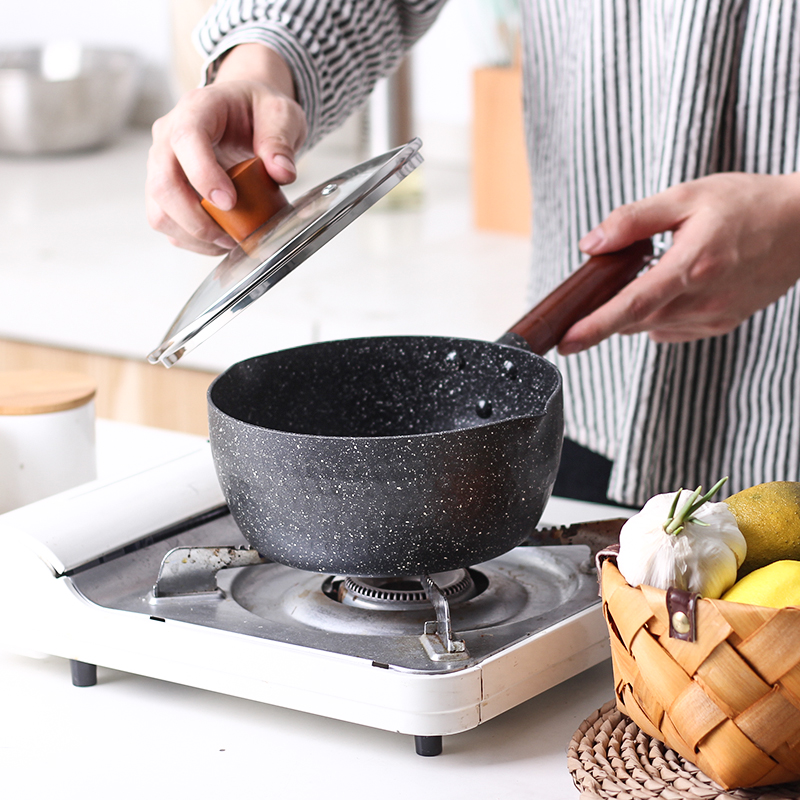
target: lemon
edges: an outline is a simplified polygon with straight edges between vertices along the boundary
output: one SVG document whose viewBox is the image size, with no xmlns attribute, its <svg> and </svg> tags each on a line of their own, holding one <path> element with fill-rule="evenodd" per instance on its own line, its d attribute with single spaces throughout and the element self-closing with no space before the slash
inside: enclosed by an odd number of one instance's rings
<svg viewBox="0 0 800 800">
<path fill-rule="evenodd" d="M 736 583 L 723 595 L 721 599 L 733 602 L 779 608 L 790 606 L 800 606 L 800 561 L 788 560 L 780 560 L 751 572 Z"/>
<path fill-rule="evenodd" d="M 746 558 L 739 571 L 739 577 L 773 562 L 785 559 L 800 559 L 800 482 L 777 481 L 756 485 L 731 496 L 725 501 L 736 519 L 737 524 L 747 543 Z"/>
</svg>

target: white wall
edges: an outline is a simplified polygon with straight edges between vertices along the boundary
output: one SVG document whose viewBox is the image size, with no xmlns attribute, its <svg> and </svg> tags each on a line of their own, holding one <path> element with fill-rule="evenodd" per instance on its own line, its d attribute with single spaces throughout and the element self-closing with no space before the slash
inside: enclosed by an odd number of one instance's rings
<svg viewBox="0 0 800 800">
<path fill-rule="evenodd" d="M 456 0 L 446 6 L 434 26 L 415 48 L 413 54 L 415 106 L 415 121 L 424 144 L 427 159 L 457 164 L 468 163 L 470 151 L 471 95 L 471 72 L 475 65 L 476 49 L 470 36 L 466 8 L 479 0 Z"/>
<path fill-rule="evenodd" d="M 148 60 L 166 65 L 169 59 L 170 46 L 169 15 L 169 0 L 137 0 L 130 2 L 115 0 L 39 0 L 34 3 L 8 1 L 3 7 L 3 23 L 0 27 L 0 42 L 3 46 L 14 45 L 33 45 L 60 39 L 76 39 L 87 45 L 117 46 L 135 50 Z"/>
</svg>

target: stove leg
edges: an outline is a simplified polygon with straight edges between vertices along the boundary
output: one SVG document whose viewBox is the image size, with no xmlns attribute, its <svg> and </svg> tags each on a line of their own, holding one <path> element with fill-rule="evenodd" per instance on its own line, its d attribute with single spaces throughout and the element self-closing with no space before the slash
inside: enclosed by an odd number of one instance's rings
<svg viewBox="0 0 800 800">
<path fill-rule="evenodd" d="M 436 756 L 442 754 L 442 736 L 415 736 L 415 745 L 416 753 L 421 756 Z"/>
<path fill-rule="evenodd" d="M 70 660 L 71 673 L 73 686 L 84 687 L 96 685 L 97 681 L 97 669 L 96 665 L 90 664 L 75 660 Z"/>
</svg>

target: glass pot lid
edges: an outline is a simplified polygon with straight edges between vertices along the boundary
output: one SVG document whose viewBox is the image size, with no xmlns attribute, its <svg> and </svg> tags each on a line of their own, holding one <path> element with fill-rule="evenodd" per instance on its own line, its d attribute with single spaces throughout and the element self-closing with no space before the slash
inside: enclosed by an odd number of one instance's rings
<svg viewBox="0 0 800 800">
<path fill-rule="evenodd" d="M 319 185 L 285 207 L 231 250 L 196 290 L 177 317 L 161 343 L 148 357 L 149 362 L 172 366 L 187 352 L 206 339 L 262 295 L 397 185 L 422 162 L 420 139 L 416 138 L 407 144 L 359 164 Z"/>
</svg>

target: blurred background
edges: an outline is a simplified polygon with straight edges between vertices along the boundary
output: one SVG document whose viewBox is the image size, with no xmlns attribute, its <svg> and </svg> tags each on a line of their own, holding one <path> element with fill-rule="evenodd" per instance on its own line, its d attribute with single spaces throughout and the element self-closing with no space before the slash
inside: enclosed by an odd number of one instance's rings
<svg viewBox="0 0 800 800">
<path fill-rule="evenodd" d="M 205 430 L 205 389 L 213 376 L 236 361 L 262 352 L 324 339 L 399 333 L 497 339 L 525 310 L 531 202 L 528 192 L 522 131 L 515 0 L 460 0 L 450 3 L 395 77 L 384 82 L 366 108 L 304 158 L 289 199 L 371 154 L 396 145 L 395 137 L 421 136 L 425 164 L 392 203 L 383 201 L 258 303 L 169 371 L 145 362 L 189 296 L 218 261 L 175 249 L 144 222 L 143 190 L 150 124 L 172 106 L 182 92 L 199 83 L 201 60 L 191 44 L 190 32 L 210 4 L 207 0 L 140 0 L 134 4 L 89 0 L 41 0 L 36 4 L 9 4 L 0 33 L 0 101 L 21 105 L 19 52 L 48 46 L 57 73 L 77 47 L 121 51 L 136 57 L 135 83 L 122 126 L 99 143 L 54 152 L 37 143 L 58 141 L 72 124 L 86 126 L 111 109 L 111 99 L 95 100 L 95 109 L 77 111 L 77 101 L 70 100 L 74 120 L 46 124 L 36 135 L 23 126 L 0 132 L 0 361 L 0 370 L 26 367 L 65 368 L 89 373 L 98 383 L 98 415 L 203 434 Z"/>
<path fill-rule="evenodd" d="M 209 0 L 139 0 L 135 5 L 94 0 L 43 0 L 35 4 L 10 4 L 4 11 L 4 23 L 0 32 L 0 48 L 21 47 L 70 39 L 86 44 L 134 51 L 141 57 L 144 68 L 140 97 L 132 122 L 145 126 L 170 107 L 178 92 L 198 84 L 201 60 L 190 42 L 190 33 L 197 21 L 213 3 Z M 435 27 L 414 51 L 414 113 L 420 136 L 424 137 L 428 160 L 437 159 L 466 165 L 469 158 L 471 109 L 472 72 L 475 68 L 508 59 L 501 20 L 494 24 L 513 4 L 484 0 L 458 0 L 445 8 Z"/>
</svg>

